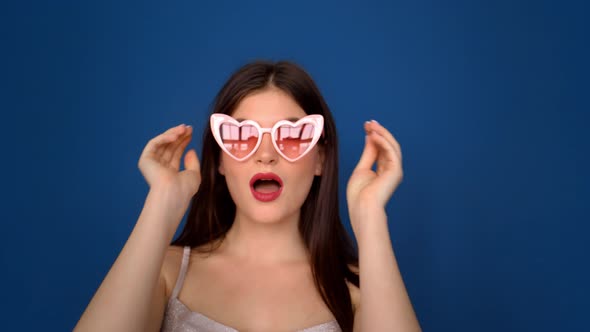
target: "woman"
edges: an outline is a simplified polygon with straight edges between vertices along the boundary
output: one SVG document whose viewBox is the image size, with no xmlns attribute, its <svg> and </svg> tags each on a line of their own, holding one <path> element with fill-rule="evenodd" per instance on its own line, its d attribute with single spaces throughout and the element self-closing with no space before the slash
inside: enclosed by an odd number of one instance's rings
<svg viewBox="0 0 590 332">
<path fill-rule="evenodd" d="M 150 187 L 143 210 L 129 239 L 76 326 L 76 330 L 126 331 L 324 331 L 420 331 L 419 325 L 397 266 L 388 232 L 385 205 L 402 179 L 400 146 L 389 132 L 374 120 L 363 124 L 366 135 L 364 150 L 347 186 L 348 211 L 358 246 L 359 257 L 341 223 L 338 204 L 338 161 L 336 128 L 329 109 L 312 79 L 303 69 L 293 63 L 257 61 L 244 66 L 233 74 L 216 97 L 208 127 L 203 134 L 202 167 L 193 149 L 184 156 L 185 169 L 179 172 L 180 160 L 192 136 L 191 126 L 179 125 L 150 140 L 142 153 L 138 165 Z M 187 222 L 180 236 L 169 244 L 189 204 Z"/>
</svg>

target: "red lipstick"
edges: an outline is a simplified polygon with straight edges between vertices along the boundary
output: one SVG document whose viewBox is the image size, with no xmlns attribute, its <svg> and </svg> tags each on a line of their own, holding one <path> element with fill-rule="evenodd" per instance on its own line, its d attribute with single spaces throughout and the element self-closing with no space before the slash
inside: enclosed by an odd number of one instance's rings
<svg viewBox="0 0 590 332">
<path fill-rule="evenodd" d="M 281 178 L 276 174 L 271 172 L 272 173 L 258 173 L 253 176 L 250 181 L 250 188 L 254 198 L 260 201 L 265 202 L 269 202 L 274 200 L 278 198 L 282 191 L 283 186 L 283 182 Z M 270 182 L 268 186 L 264 186 L 264 190 L 256 190 L 257 182 L 260 186 L 260 181 Z"/>
</svg>

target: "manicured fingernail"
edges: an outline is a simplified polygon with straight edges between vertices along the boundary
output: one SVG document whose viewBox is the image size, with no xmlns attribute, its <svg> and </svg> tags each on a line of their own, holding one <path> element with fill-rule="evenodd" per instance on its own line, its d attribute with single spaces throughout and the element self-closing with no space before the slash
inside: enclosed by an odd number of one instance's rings
<svg viewBox="0 0 590 332">
<path fill-rule="evenodd" d="M 192 128 L 192 126 L 190 125 L 185 126 L 188 128 Z"/>
<path fill-rule="evenodd" d="M 380 123 L 375 120 L 370 120 L 373 122 L 377 124 L 378 124 Z"/>
</svg>

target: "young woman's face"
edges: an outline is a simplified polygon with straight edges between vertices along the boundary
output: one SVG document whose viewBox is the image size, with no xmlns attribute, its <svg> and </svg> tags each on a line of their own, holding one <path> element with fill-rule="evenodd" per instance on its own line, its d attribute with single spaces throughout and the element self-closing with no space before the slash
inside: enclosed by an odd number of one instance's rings
<svg viewBox="0 0 590 332">
<path fill-rule="evenodd" d="M 275 222 L 299 215 L 300 209 L 308 194 L 315 175 L 321 175 L 323 158 L 320 146 L 316 144 L 311 151 L 295 162 L 289 162 L 278 153 L 273 145 L 271 135 L 265 132 L 259 147 L 250 158 L 243 161 L 237 161 L 225 153 L 221 152 L 219 171 L 225 178 L 231 196 L 236 205 L 238 215 L 255 221 L 268 223 Z M 279 121 L 287 119 L 293 122 L 308 115 L 288 94 L 277 88 L 272 87 L 252 94 L 244 98 L 231 115 L 235 119 L 256 121 L 262 128 L 270 128 Z M 282 185 L 278 186 L 276 181 L 264 181 L 277 175 Z M 258 182 L 256 175 L 262 178 Z"/>
</svg>

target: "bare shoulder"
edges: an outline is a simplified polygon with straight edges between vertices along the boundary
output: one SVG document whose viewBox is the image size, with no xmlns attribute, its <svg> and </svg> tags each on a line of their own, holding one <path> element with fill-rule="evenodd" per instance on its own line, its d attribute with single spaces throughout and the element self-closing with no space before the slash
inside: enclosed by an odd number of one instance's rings
<svg viewBox="0 0 590 332">
<path fill-rule="evenodd" d="M 161 274 L 164 278 L 166 285 L 166 297 L 169 298 L 174 288 L 179 275 L 182 261 L 184 254 L 184 246 L 174 246 L 172 245 L 167 248 L 161 270 Z M 196 265 L 198 260 L 206 256 L 207 255 L 198 250 L 205 246 L 197 248 L 191 248 L 189 259 L 189 267 Z"/>
<path fill-rule="evenodd" d="M 172 290 L 175 284 L 180 271 L 184 248 L 180 246 L 174 246 L 170 245 L 167 249 L 165 254 L 161 272 L 164 278 L 166 285 L 166 298 L 169 298 L 172 292 Z"/>
<path fill-rule="evenodd" d="M 352 303 L 354 308 L 355 313 L 357 311 L 356 310 L 360 304 L 360 288 L 355 285 L 347 281 L 346 280 L 348 286 L 351 298 Z M 358 267 L 351 265 L 349 265 L 349 269 L 356 273 L 357 275 L 359 271 Z"/>
</svg>

